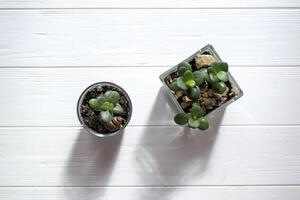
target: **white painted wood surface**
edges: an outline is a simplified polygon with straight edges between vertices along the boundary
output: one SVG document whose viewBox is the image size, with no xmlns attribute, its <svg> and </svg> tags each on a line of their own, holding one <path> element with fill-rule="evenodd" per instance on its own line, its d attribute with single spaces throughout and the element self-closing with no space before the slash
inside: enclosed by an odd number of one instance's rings
<svg viewBox="0 0 300 200">
<path fill-rule="evenodd" d="M 67 1 L 51 0 L 2 0 L 0 6 L 0 199 L 10 200 L 21 199 L 73 199 L 98 200 L 133 199 L 192 200 L 197 199 L 300 200 L 300 109 L 298 105 L 300 101 L 300 2 L 295 0 L 249 1 L 236 0 L 226 1 L 215 0 L 203 2 L 192 0 L 185 1 L 155 0 L 143 1 L 131 0 L 121 1 L 71 0 Z M 162 89 L 158 76 L 165 71 L 208 43 L 213 44 L 221 57 L 232 65 L 230 70 L 246 94 L 213 120 L 209 130 L 200 134 L 174 125 L 172 118 L 176 111 Z M 80 127 L 76 117 L 76 102 L 82 90 L 91 83 L 104 80 L 116 82 L 124 87 L 132 98 L 134 109 L 131 123 L 119 137 L 102 140 L 88 134 Z"/>
<path fill-rule="evenodd" d="M 124 1 L 120 0 L 76 0 L 69 1 L 53 0 L 33 0 L 29 1 L 17 0 L 1 0 L 0 8 L 61 8 L 87 8 L 91 9 L 100 8 L 151 8 L 212 8 L 220 7 L 218 8 L 288 8 L 299 7 L 300 5 L 299 1 L 295 0 L 253 0 L 249 1 L 241 0 L 232 0 L 228 1 L 216 0 L 205 1 L 189 0 L 179 0 L 175 1 L 167 0 L 162 1 L 158 0 L 150 0 L 146 1 L 136 0 L 128 0 Z"/>
<path fill-rule="evenodd" d="M 193 53 L 208 43 L 213 44 L 222 58 L 233 65 L 298 65 L 300 61 L 300 13 L 298 9 L 277 9 L 273 10 L 239 9 L 181 9 L 177 10 L 171 9 L 104 9 L 54 10 L 1 10 L 0 15 L 0 58 L 2 67 L 17 66 L 37 67 L 46 66 L 146 66 L 173 66 Z"/>
<path fill-rule="evenodd" d="M 22 127 L 14 128 L 1 128 L 0 141 L 0 186 L 100 186 L 196 186 L 217 185 L 221 186 L 232 185 L 300 185 L 300 160 L 299 145 L 300 141 L 299 126 L 280 126 L 276 127 L 254 126 L 219 126 L 220 117 L 212 121 L 213 128 L 203 133 L 190 132 L 177 126 L 169 127 L 128 127 L 121 136 L 109 139 L 100 140 L 88 134 L 80 128 L 26 128 Z"/>
<path fill-rule="evenodd" d="M 77 119 L 76 108 L 77 101 L 82 91 L 91 84 L 100 80 L 106 80 L 122 85 L 132 98 L 133 105 L 134 105 L 131 125 L 170 125 L 174 124 L 172 120 L 173 116 L 177 112 L 169 98 L 162 88 L 162 84 L 158 78 L 160 74 L 168 69 L 168 67 L 107 67 L 93 68 L 88 68 L 0 68 L 1 80 L 1 84 L 11 86 L 9 87 L 0 87 L 0 94 L 2 94 L 2 98 L 0 98 L 0 109 L 3 117 L 0 121 L 0 126 L 78 126 L 79 123 Z M 300 112 L 300 108 L 298 104 L 300 101 L 300 94 L 295 91 L 300 91 L 300 67 L 250 67 L 240 66 L 238 67 L 232 67 L 230 70 L 245 92 L 244 96 L 235 103 L 229 106 L 225 113 L 221 125 L 300 125 L 300 118 L 297 116 Z M 11 112 L 11 108 L 17 109 L 15 112 Z"/>
<path fill-rule="evenodd" d="M 115 200 L 119 200 L 127 197 L 128 199 L 135 200 L 154 200 L 152 199 L 179 200 L 185 199 L 192 200 L 199 200 L 199 198 L 203 198 L 212 200 L 229 199 L 258 200 L 256 199 L 273 200 L 281 200 L 285 199 L 294 200 L 299 200 L 299 186 L 281 187 L 268 186 L 256 187 L 240 187 L 236 186 L 224 187 L 225 186 L 219 187 L 209 186 L 211 187 L 134 187 L 79 187 L 73 188 L 67 187 L 63 188 L 59 187 L 25 188 L 12 188 L 0 189 L 0 199 L 40 200 L 41 198 L 45 200 L 59 199 L 72 200 L 100 200 L 104 199 Z"/>
</svg>

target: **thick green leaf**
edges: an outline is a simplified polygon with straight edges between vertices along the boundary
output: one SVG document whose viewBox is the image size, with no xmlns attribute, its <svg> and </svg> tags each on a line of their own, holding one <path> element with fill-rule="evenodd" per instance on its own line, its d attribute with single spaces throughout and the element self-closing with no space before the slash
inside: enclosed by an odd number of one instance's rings
<svg viewBox="0 0 300 200">
<path fill-rule="evenodd" d="M 107 101 L 106 101 L 101 105 L 101 109 L 105 111 L 112 110 L 114 105 L 111 103 Z"/>
<path fill-rule="evenodd" d="M 184 67 L 189 70 L 192 71 L 192 67 L 191 66 L 188 62 L 184 61 L 182 62 L 179 64 L 178 63 L 178 68 L 183 67 Z"/>
<path fill-rule="evenodd" d="M 189 127 L 194 128 L 198 128 L 200 124 L 199 125 L 199 120 L 197 119 L 190 118 L 188 121 L 188 123 Z"/>
<path fill-rule="evenodd" d="M 209 75 L 207 69 L 208 68 L 202 68 L 204 69 L 200 69 L 199 71 L 202 75 L 204 78 L 204 80 L 208 81 L 209 83 L 210 81 Z"/>
<path fill-rule="evenodd" d="M 179 76 L 183 76 L 184 74 L 188 69 L 185 67 L 178 67 L 177 69 Z"/>
<path fill-rule="evenodd" d="M 106 123 L 112 120 L 113 116 L 111 112 L 109 111 L 101 111 L 100 113 L 100 117 L 101 121 Z"/>
<path fill-rule="evenodd" d="M 197 83 L 193 80 L 190 80 L 184 83 L 190 88 L 194 87 L 196 84 Z"/>
<path fill-rule="evenodd" d="M 189 88 L 187 91 L 188 96 L 192 99 L 195 100 L 197 100 L 200 95 L 200 91 L 199 87 L 192 87 L 194 88 Z"/>
<path fill-rule="evenodd" d="M 178 125 L 183 125 L 187 123 L 189 118 L 188 118 L 187 114 L 183 113 L 178 113 L 174 118 L 175 123 L 180 124 Z"/>
<path fill-rule="evenodd" d="M 195 71 L 194 73 L 193 71 L 193 76 L 195 81 L 198 86 L 202 84 L 204 80 L 204 74 L 199 71 Z"/>
<path fill-rule="evenodd" d="M 227 87 L 225 83 L 223 82 L 219 82 L 215 84 L 214 83 L 214 88 L 215 92 L 219 93 L 220 94 L 224 93 L 224 91 L 225 91 Z"/>
<path fill-rule="evenodd" d="M 183 77 L 179 77 L 178 79 L 177 77 L 176 83 L 177 81 L 177 86 L 183 90 L 187 90 L 188 89 L 185 83 L 182 78 Z"/>
<path fill-rule="evenodd" d="M 184 61 L 185 62 L 181 62 L 179 65 L 178 63 L 177 70 L 179 74 L 179 76 L 183 76 L 185 72 L 185 71 L 189 70 L 192 71 L 192 68 L 190 64 Z"/>
<path fill-rule="evenodd" d="M 114 114 L 120 114 L 124 112 L 124 111 L 122 107 L 118 102 L 115 107 L 114 107 L 112 111 L 113 111 Z"/>
<path fill-rule="evenodd" d="M 199 123 L 199 127 L 197 127 L 201 130 L 205 130 L 209 128 L 209 124 L 207 120 L 206 119 L 202 117 L 203 118 L 200 118 L 198 119 Z"/>
<path fill-rule="evenodd" d="M 228 80 L 228 74 L 227 73 L 223 71 L 219 71 L 217 74 L 218 79 L 224 82 L 227 82 Z"/>
<path fill-rule="evenodd" d="M 192 71 L 188 70 L 184 73 L 183 77 L 183 81 L 186 82 L 192 80 L 193 80 L 193 75 Z"/>
<path fill-rule="evenodd" d="M 97 99 L 100 105 L 102 106 L 105 101 L 105 99 L 104 95 L 101 95 L 97 97 Z"/>
<path fill-rule="evenodd" d="M 99 110 L 101 108 L 101 104 L 99 102 L 96 98 L 93 98 L 89 100 L 89 106 L 94 110 Z"/>
<path fill-rule="evenodd" d="M 217 83 L 219 80 L 217 76 L 212 73 L 210 74 L 209 75 L 210 79 L 212 83 Z"/>
<path fill-rule="evenodd" d="M 208 67 L 207 70 L 208 74 L 214 74 L 213 68 L 212 67 Z"/>
<path fill-rule="evenodd" d="M 196 83 L 193 79 L 193 73 L 189 70 L 188 70 L 184 73 L 183 77 L 183 81 L 184 81 L 186 86 L 190 87 L 194 87 L 196 84 Z"/>
<path fill-rule="evenodd" d="M 169 87 L 171 90 L 176 92 L 177 91 L 181 90 L 181 88 L 177 85 L 177 81 L 175 79 L 169 86 Z"/>
<path fill-rule="evenodd" d="M 216 63 L 216 62 L 212 64 L 211 67 L 214 74 L 216 74 L 221 71 L 227 72 L 228 70 L 228 64 L 224 62 L 222 62 Z"/>
<path fill-rule="evenodd" d="M 119 93 L 116 91 L 106 91 L 104 95 L 104 96 L 107 102 L 108 101 L 112 103 L 115 104 L 119 101 L 120 97 Z"/>
<path fill-rule="evenodd" d="M 193 105 L 190 111 L 191 113 L 192 118 L 196 118 L 195 119 L 202 117 L 205 113 L 205 110 L 200 106 L 196 104 L 193 104 Z"/>
</svg>

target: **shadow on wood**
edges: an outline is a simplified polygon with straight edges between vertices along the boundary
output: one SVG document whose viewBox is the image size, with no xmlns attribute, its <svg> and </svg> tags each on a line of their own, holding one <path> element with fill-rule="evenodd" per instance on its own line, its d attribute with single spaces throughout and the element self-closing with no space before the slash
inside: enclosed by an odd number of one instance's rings
<svg viewBox="0 0 300 200">
<path fill-rule="evenodd" d="M 74 142 L 74 146 L 70 154 L 66 169 L 64 172 L 64 185 L 69 186 L 106 186 L 109 182 L 112 172 L 113 174 L 114 166 L 115 162 L 118 156 L 123 136 L 123 130 L 120 134 L 110 138 L 99 138 L 93 135 L 88 133 L 83 129 L 79 133 L 77 138 Z M 70 199 L 71 200 L 75 198 L 89 200 L 96 199 L 104 195 L 105 191 L 105 188 L 87 187 L 87 190 L 82 189 L 77 192 L 67 189 L 65 192 L 66 199 Z"/>
<path fill-rule="evenodd" d="M 222 120 L 224 114 L 224 110 L 217 117 L 210 121 L 210 127 L 207 131 L 193 130 L 187 127 L 173 126 L 162 126 L 160 131 L 155 132 L 149 129 L 145 129 L 138 145 L 140 149 L 137 149 L 136 154 L 137 163 L 143 168 L 144 168 L 146 173 L 138 175 L 143 179 L 139 182 L 143 182 L 147 185 L 152 185 L 159 186 L 163 185 L 172 186 L 178 185 L 201 184 L 201 177 L 209 175 L 206 171 L 214 144 L 217 138 L 219 126 Z M 161 107 L 161 102 L 155 102 L 152 113 L 149 119 L 153 119 L 153 114 L 157 117 L 164 114 L 157 106 Z M 168 192 L 161 193 L 155 198 L 160 199 L 170 199 L 173 191 L 171 188 Z M 164 95 L 164 89 L 161 89 L 156 100 L 162 101 L 160 95 Z M 165 104 L 171 103 L 166 96 Z M 146 196 L 141 196 L 140 199 L 146 199 Z M 177 111 L 173 112 L 175 116 Z"/>
</svg>

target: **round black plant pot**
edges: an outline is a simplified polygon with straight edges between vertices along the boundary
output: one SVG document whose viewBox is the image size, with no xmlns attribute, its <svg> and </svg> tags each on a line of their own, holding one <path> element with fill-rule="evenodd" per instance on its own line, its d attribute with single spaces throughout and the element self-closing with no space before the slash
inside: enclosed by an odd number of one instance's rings
<svg viewBox="0 0 300 200">
<path fill-rule="evenodd" d="M 77 106 L 77 114 L 79 121 L 85 129 L 90 133 L 95 135 L 99 137 L 109 137 L 114 136 L 121 133 L 123 129 L 127 126 L 131 118 L 132 112 L 132 104 L 129 96 L 123 88 L 113 83 L 109 82 L 98 82 L 91 85 L 84 90 L 81 94 L 78 101 Z M 88 100 L 91 98 L 95 98 L 108 90 L 112 90 L 117 91 L 120 95 L 120 104 L 124 107 L 124 111 L 123 117 L 125 121 L 121 128 L 117 130 L 113 131 L 109 131 L 99 120 L 95 121 L 98 119 L 98 113 L 92 110 L 88 105 Z"/>
</svg>

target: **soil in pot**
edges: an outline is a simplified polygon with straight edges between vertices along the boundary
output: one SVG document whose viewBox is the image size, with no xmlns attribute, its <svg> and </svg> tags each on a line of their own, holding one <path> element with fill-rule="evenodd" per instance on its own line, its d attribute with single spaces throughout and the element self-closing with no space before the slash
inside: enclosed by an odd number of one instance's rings
<svg viewBox="0 0 300 200">
<path fill-rule="evenodd" d="M 224 93 L 220 94 L 216 93 L 213 88 L 213 86 L 206 81 L 205 81 L 199 86 L 201 94 L 197 100 L 198 104 L 204 108 L 205 108 L 207 114 L 220 106 L 237 95 L 237 94 L 236 90 L 232 87 L 232 85 L 229 80 L 225 83 L 227 87 L 227 88 Z M 181 106 L 183 110 L 187 113 L 189 112 L 192 106 L 192 101 L 188 96 L 185 91 L 181 90 L 176 92 L 172 91 L 173 94 Z M 168 86 L 175 80 L 179 77 L 179 75 L 177 71 L 166 76 L 164 80 L 165 82 Z M 199 69 L 196 62 L 195 58 L 188 63 L 191 65 L 192 69 L 193 72 Z M 208 52 L 204 52 L 200 54 L 202 55 L 206 55 L 213 56 Z M 208 65 L 203 67 L 200 68 L 203 68 L 208 67 Z"/>
<path fill-rule="evenodd" d="M 114 87 L 110 85 L 100 85 L 96 87 L 89 90 L 86 94 L 80 107 L 80 112 L 84 122 L 86 126 L 98 133 L 105 134 L 109 134 L 117 131 L 127 124 L 131 114 L 130 101 L 123 92 L 118 88 Z M 101 123 L 99 119 L 99 113 L 102 111 L 98 110 L 98 111 L 91 108 L 89 104 L 89 100 L 95 98 L 96 98 L 105 93 L 107 91 L 114 91 L 118 92 L 120 96 L 119 103 L 122 107 L 124 111 L 125 112 L 119 113 L 121 114 L 114 115 L 113 119 L 108 123 Z"/>
</svg>

